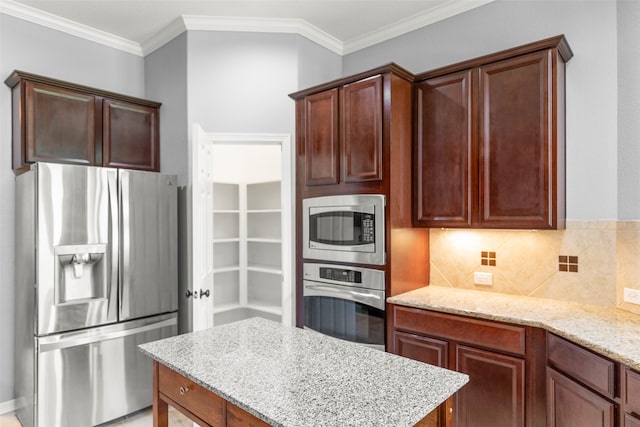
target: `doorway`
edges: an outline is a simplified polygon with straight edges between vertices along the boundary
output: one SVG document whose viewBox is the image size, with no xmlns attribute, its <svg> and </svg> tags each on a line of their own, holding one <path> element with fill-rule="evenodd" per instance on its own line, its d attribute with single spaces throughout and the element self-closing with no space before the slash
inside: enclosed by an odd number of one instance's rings
<svg viewBox="0 0 640 427">
<path fill-rule="evenodd" d="M 192 241 L 191 245 L 192 293 L 188 298 L 191 305 L 193 331 L 256 316 L 263 317 L 289 325 L 293 324 L 294 303 L 293 278 L 293 216 L 294 196 L 290 134 L 247 134 L 205 133 L 199 125 L 194 125 L 192 133 L 191 168 L 191 207 Z"/>
</svg>

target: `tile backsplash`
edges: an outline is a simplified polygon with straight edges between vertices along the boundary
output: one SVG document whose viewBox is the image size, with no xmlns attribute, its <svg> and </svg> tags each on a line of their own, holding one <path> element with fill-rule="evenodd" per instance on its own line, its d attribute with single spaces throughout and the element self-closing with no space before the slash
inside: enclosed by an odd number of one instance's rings
<svg viewBox="0 0 640 427">
<path fill-rule="evenodd" d="M 616 306 L 640 312 L 640 306 L 622 303 L 623 288 L 640 289 L 640 221 L 567 221 L 566 230 L 552 231 L 476 230 L 449 230 L 431 229 L 430 234 L 431 284 L 437 286 L 485 290 L 496 292 L 556 299 L 608 306 Z M 493 274 L 493 285 L 489 287 L 474 285 L 473 272 L 488 272 Z"/>
</svg>

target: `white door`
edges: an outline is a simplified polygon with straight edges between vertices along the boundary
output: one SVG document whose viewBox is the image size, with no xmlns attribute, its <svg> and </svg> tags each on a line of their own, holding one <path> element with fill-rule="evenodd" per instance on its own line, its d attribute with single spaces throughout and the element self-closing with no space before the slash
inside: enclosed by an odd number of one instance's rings
<svg viewBox="0 0 640 427">
<path fill-rule="evenodd" d="M 213 326 L 213 300 L 211 294 L 213 290 L 213 230 L 211 218 L 213 210 L 213 200 L 212 173 L 211 168 L 213 151 L 212 146 L 207 135 L 200 126 L 196 124 L 192 127 L 191 174 L 192 189 L 191 206 L 192 242 L 191 255 L 192 283 L 190 296 L 193 300 L 192 323 L 194 331 L 205 329 Z"/>
<path fill-rule="evenodd" d="M 214 290 L 214 263 L 213 245 L 215 232 L 212 225 L 214 208 L 213 179 L 212 165 L 215 145 L 279 145 L 281 149 L 281 178 L 282 218 L 281 222 L 282 244 L 282 304 L 281 319 L 283 324 L 293 325 L 295 308 L 294 287 L 292 283 L 293 274 L 294 210 L 293 163 L 290 134 L 245 134 L 207 133 L 195 123 L 192 130 L 191 165 L 190 169 L 192 194 L 192 222 L 191 233 L 192 237 L 191 254 L 193 305 L 193 330 L 198 330 L 214 326 L 214 302 L 216 298 Z"/>
</svg>

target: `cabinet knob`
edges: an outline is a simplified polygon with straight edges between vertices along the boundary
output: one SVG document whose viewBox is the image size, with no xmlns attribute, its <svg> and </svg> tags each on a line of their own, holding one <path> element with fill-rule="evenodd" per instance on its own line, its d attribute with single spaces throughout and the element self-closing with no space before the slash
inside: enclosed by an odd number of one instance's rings
<svg viewBox="0 0 640 427">
<path fill-rule="evenodd" d="M 189 388 L 184 386 L 181 386 L 179 389 L 180 395 L 184 395 L 183 396 L 189 391 Z"/>
<path fill-rule="evenodd" d="M 190 290 L 187 290 L 185 294 L 186 297 L 188 298 L 192 296 L 193 294 L 194 293 Z"/>
<path fill-rule="evenodd" d="M 200 298 L 204 297 L 203 296 L 203 295 L 207 297 L 211 296 L 210 295 L 210 290 L 208 289 L 205 291 L 204 292 L 201 288 L 200 291 Z"/>
</svg>

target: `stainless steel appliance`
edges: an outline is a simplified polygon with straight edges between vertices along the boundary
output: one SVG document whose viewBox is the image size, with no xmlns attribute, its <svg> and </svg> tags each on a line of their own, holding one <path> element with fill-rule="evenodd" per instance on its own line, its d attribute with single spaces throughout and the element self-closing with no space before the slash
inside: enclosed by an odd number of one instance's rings
<svg viewBox="0 0 640 427">
<path fill-rule="evenodd" d="M 303 229 L 303 258 L 313 259 L 366 264 L 385 265 L 385 195 L 366 195 L 345 195 L 320 197 L 304 199 L 302 203 Z"/>
<path fill-rule="evenodd" d="M 151 405 L 152 389 L 151 361 L 137 350 L 138 344 L 174 335 L 177 331 L 177 191 L 175 177 L 155 173 L 72 165 L 38 163 L 27 172 L 16 177 L 16 343 L 15 347 L 17 414 L 24 426 L 89 426 L 103 423 Z"/>
<path fill-rule="evenodd" d="M 385 271 L 351 266 L 310 263 L 303 263 L 304 327 L 330 336 L 384 350 L 385 312 Z"/>
</svg>

